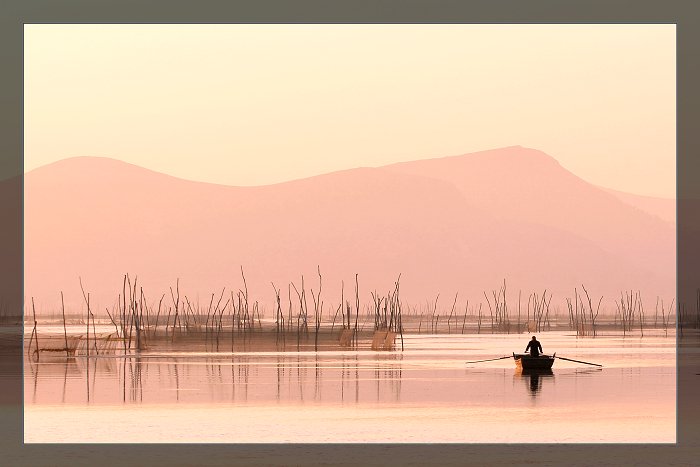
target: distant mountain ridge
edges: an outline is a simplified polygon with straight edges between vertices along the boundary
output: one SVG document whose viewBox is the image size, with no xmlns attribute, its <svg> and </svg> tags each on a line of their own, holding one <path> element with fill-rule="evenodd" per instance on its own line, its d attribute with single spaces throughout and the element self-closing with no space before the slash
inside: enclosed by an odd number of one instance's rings
<svg viewBox="0 0 700 467">
<path fill-rule="evenodd" d="M 284 292 L 292 280 L 298 287 L 303 273 L 306 288 L 318 289 L 317 264 L 321 269 L 326 307 L 339 301 L 342 280 L 346 299 L 354 293 L 354 280 L 357 273 L 364 304 L 372 291 L 387 292 L 401 273 L 401 298 L 417 305 L 459 292 L 460 301 L 470 298 L 472 304 L 506 280 L 513 298 L 521 288 L 525 297 L 532 291 L 551 290 L 560 301 L 583 282 L 591 293 L 617 299 L 621 290 L 639 289 L 650 299 L 675 292 L 675 225 L 573 175 L 543 152 L 518 146 L 457 156 L 346 170 L 268 186 L 238 187 L 188 181 L 115 160 L 89 157 L 67 159 L 33 170 L 25 175 L 25 290 L 45 312 L 60 306 L 60 290 L 64 290 L 67 306 L 82 307 L 78 275 L 100 310 L 113 306 L 124 273 L 137 274 L 149 301 L 160 297 L 180 277 L 181 290 L 204 301 L 223 287 L 237 291 L 241 287 L 240 266 L 244 268 L 250 294 L 270 306 L 274 297 L 271 281 Z"/>
<path fill-rule="evenodd" d="M 675 223 L 676 221 L 676 203 L 675 199 L 648 196 L 633 194 L 607 188 L 599 187 L 603 190 L 619 198 L 620 200 L 645 212 L 656 216 L 665 221 Z"/>
</svg>

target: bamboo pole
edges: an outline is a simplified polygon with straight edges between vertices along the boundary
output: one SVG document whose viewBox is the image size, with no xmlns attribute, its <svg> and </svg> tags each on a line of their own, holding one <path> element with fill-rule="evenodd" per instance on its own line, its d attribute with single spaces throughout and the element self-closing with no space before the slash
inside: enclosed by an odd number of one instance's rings
<svg viewBox="0 0 700 467">
<path fill-rule="evenodd" d="M 464 333 L 466 322 L 468 311 L 469 300 L 467 300 L 465 307 L 465 312 L 464 316 L 461 330 L 461 334 L 465 334 Z"/>
<path fill-rule="evenodd" d="M 33 330 L 33 334 L 36 346 L 36 350 L 37 358 L 38 358 L 40 353 L 39 349 L 38 338 L 37 322 L 36 317 L 34 301 L 34 299 L 32 296 L 32 306 L 34 325 Z M 28 347 L 31 347 L 31 339 L 30 342 L 30 346 Z"/>
<path fill-rule="evenodd" d="M 120 317 L 122 328 L 122 338 L 124 351 L 124 355 L 128 354 L 128 349 L 126 337 L 126 284 L 127 276 L 125 273 L 123 281 L 122 300 Z"/>
<path fill-rule="evenodd" d="M 356 347 L 358 344 L 358 329 L 359 305 L 359 290 L 358 275 L 357 273 L 355 278 L 356 280 L 356 312 L 355 316 L 354 337 L 354 341 Z"/>
<path fill-rule="evenodd" d="M 62 313 L 62 317 L 64 333 L 66 356 L 69 357 L 69 353 L 67 337 L 66 322 L 64 305 L 64 301 L 63 292 L 61 291 Z"/>
<path fill-rule="evenodd" d="M 89 357 L 89 333 L 90 313 L 89 296 L 89 292 L 86 296 L 82 283 L 81 277 L 79 275 L 79 281 L 82 293 L 87 305 L 86 324 L 86 357 Z"/>
<path fill-rule="evenodd" d="M 448 334 L 451 334 L 451 324 L 450 324 L 452 316 L 453 316 L 455 308 L 458 295 L 458 291 L 455 295 L 454 301 L 447 321 L 448 325 Z"/>
</svg>

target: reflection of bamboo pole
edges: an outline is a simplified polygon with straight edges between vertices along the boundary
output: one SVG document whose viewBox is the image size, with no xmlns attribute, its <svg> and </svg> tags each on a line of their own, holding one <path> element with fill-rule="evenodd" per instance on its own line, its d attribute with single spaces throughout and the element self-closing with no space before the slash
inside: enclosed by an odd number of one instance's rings
<svg viewBox="0 0 700 467">
<path fill-rule="evenodd" d="M 87 402 L 91 401 L 90 400 L 90 386 L 89 382 L 90 376 L 90 371 L 89 365 L 90 361 L 87 357 L 85 361 L 86 367 L 86 392 Z M 87 356 L 89 357 L 89 343 L 86 347 Z M 88 340 L 89 338 L 89 333 L 88 335 Z M 89 332 L 89 327 L 88 330 Z"/>
</svg>

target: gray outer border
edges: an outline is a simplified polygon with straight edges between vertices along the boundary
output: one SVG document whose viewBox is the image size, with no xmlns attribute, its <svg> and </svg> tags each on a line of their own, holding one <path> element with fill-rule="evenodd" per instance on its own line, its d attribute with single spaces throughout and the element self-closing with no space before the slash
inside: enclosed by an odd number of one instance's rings
<svg viewBox="0 0 700 467">
<path fill-rule="evenodd" d="M 699 82 L 700 30 L 693 1 L 610 1 L 504 0 L 481 1 L 409 0 L 341 1 L 323 0 L 264 0 L 245 2 L 158 0 L 145 1 L 5 0 L 0 8 L 0 58 L 2 66 L 0 93 L 0 181 L 22 173 L 22 88 L 23 84 L 22 37 L 24 23 L 443 23 L 677 23 L 678 81 L 677 91 L 678 297 L 687 297 L 689 312 L 697 314 L 695 295 L 698 284 L 700 229 L 698 223 L 700 184 L 694 183 L 698 178 L 698 140 L 694 132 L 697 122 L 698 96 L 694 83 Z M 697 338 L 680 340 L 678 350 L 678 442 L 674 445 L 511 445 L 388 445 L 384 444 L 344 445 L 23 445 L 21 328 L 5 327 L 0 347 L 0 367 L 3 375 L 0 399 L 0 451 L 5 465 L 235 465 L 306 465 L 319 464 L 342 465 L 514 465 L 536 463 L 542 465 L 697 465 L 700 451 L 697 399 L 698 379 L 689 360 L 700 342 Z M 3 265 L 0 281 L 0 303 L 22 303 L 22 177 L 17 177 L 3 193 L 1 208 L 0 255 Z"/>
</svg>

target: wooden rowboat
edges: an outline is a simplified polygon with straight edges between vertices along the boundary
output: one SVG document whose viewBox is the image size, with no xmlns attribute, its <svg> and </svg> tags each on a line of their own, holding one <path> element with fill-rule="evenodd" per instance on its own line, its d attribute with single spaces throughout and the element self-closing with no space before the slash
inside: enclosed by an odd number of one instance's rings
<svg viewBox="0 0 700 467">
<path fill-rule="evenodd" d="M 517 367 L 526 370 L 532 370 L 551 369 L 555 359 L 555 355 L 547 355 L 541 354 L 535 358 L 529 354 L 518 354 L 512 353 Z"/>
</svg>

